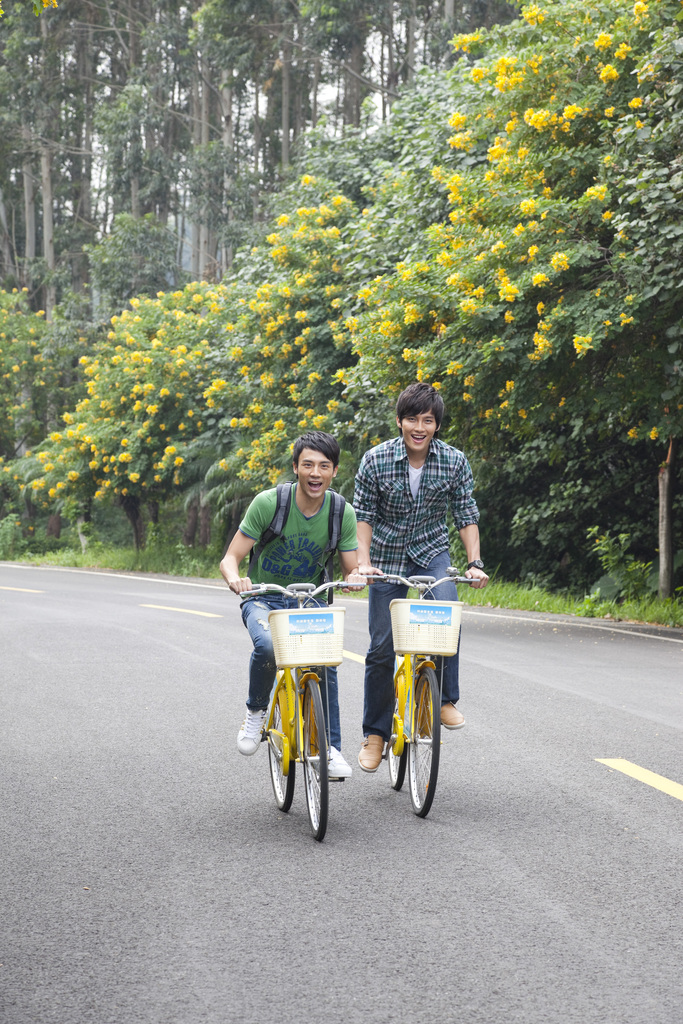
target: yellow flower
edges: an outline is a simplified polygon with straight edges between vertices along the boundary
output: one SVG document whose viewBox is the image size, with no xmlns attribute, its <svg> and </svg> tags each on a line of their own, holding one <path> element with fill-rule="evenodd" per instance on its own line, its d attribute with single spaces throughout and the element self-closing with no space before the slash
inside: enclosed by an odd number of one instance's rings
<svg viewBox="0 0 683 1024">
<path fill-rule="evenodd" d="M 628 436 L 629 438 L 634 440 L 638 438 L 638 430 L 636 427 L 632 427 L 628 432 Z"/>
<path fill-rule="evenodd" d="M 543 23 L 545 16 L 545 12 L 535 3 L 523 7 L 521 12 L 524 19 L 529 25 L 534 27 Z"/>
<path fill-rule="evenodd" d="M 601 71 L 599 76 L 601 80 L 604 83 L 615 81 L 619 77 L 619 73 L 613 65 L 607 64 Z"/>
<path fill-rule="evenodd" d="M 613 106 L 606 108 L 604 112 L 606 117 L 608 118 L 612 118 L 614 116 L 615 112 L 615 108 L 616 107 Z"/>
<path fill-rule="evenodd" d="M 520 211 L 526 216 L 530 216 L 534 214 L 536 210 L 536 201 L 533 199 L 527 199 L 522 201 L 519 205 Z"/>
<path fill-rule="evenodd" d="M 564 252 L 556 252 L 551 258 L 550 263 L 553 269 L 557 272 L 569 269 L 569 262 L 567 256 Z"/>
<path fill-rule="evenodd" d="M 179 466 L 183 464 L 184 460 L 182 456 L 177 456 L 174 461 L 174 466 Z"/>
<path fill-rule="evenodd" d="M 634 96 L 629 102 L 629 107 L 636 109 L 642 106 L 644 100 L 639 96 Z"/>
<path fill-rule="evenodd" d="M 579 356 L 583 356 L 587 350 L 592 349 L 592 336 L 583 336 L 575 335 L 573 339 L 573 344 L 576 351 Z"/>
<path fill-rule="evenodd" d="M 545 273 L 538 273 L 533 276 L 532 282 L 534 286 L 538 287 L 550 282 L 549 279 Z"/>
<path fill-rule="evenodd" d="M 598 35 L 594 42 L 595 49 L 602 50 L 607 49 L 611 47 L 613 40 L 613 35 L 603 32 Z"/>
<path fill-rule="evenodd" d="M 652 440 L 656 440 L 659 436 L 659 432 L 657 427 L 654 427 L 650 432 L 649 436 Z"/>
<path fill-rule="evenodd" d="M 632 49 L 626 42 L 622 42 L 614 53 L 614 55 L 617 59 L 624 60 Z"/>
</svg>

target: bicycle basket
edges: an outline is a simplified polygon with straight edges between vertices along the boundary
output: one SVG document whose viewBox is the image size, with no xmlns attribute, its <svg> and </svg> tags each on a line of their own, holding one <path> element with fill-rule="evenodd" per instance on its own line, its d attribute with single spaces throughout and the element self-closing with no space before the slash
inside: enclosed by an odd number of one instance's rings
<svg viewBox="0 0 683 1024">
<path fill-rule="evenodd" d="M 291 668 L 299 666 L 337 666 L 343 661 L 343 639 L 345 607 L 321 607 L 272 610 L 268 616 L 277 668 Z"/>
<path fill-rule="evenodd" d="M 397 654 L 425 654 L 451 656 L 457 653 L 462 612 L 462 602 L 438 602 L 426 600 L 397 599 L 390 602 L 390 607 L 394 648 Z"/>
</svg>

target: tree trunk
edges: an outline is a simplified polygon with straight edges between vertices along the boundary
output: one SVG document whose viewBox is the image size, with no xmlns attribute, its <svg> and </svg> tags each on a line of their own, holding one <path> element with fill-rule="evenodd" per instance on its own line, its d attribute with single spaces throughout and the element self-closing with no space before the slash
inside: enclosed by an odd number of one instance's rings
<svg viewBox="0 0 683 1024">
<path fill-rule="evenodd" d="M 314 61 L 314 68 L 312 88 L 312 127 L 316 127 L 318 119 L 318 95 L 321 72 L 321 63 L 320 59 L 317 55 Z"/>
<path fill-rule="evenodd" d="M 182 536 L 183 544 L 187 547 L 193 547 L 195 543 L 199 517 L 199 499 L 195 497 L 187 507 L 187 513 L 186 524 Z"/>
<path fill-rule="evenodd" d="M 85 554 L 88 544 L 88 537 L 87 533 L 83 528 L 86 523 L 89 522 L 89 516 L 85 514 L 78 516 L 76 522 L 76 528 L 78 537 L 81 545 L 82 553 Z"/>
<path fill-rule="evenodd" d="M 7 279 L 11 279 L 16 277 L 16 268 L 15 266 L 12 242 L 9 231 L 6 208 L 1 186 L 0 189 L 0 251 L 2 252 L 3 276 Z"/>
<path fill-rule="evenodd" d="M 202 54 L 199 67 L 200 77 L 199 85 L 200 91 L 199 114 L 200 118 L 199 131 L 199 143 L 202 155 L 205 159 L 207 153 L 210 136 L 210 91 L 208 79 L 209 71 L 207 59 Z M 199 276 L 201 280 L 206 280 L 210 275 L 209 267 L 211 254 L 210 230 L 207 205 L 204 201 L 202 205 L 199 241 Z M 207 193 L 209 182 L 204 181 L 203 193 Z"/>
<path fill-rule="evenodd" d="M 663 599 L 671 598 L 673 592 L 673 538 L 672 521 L 673 489 L 676 461 L 676 439 L 671 435 L 666 461 L 660 466 L 658 478 L 659 492 L 659 597 Z"/>
<path fill-rule="evenodd" d="M 46 320 L 50 320 L 56 301 L 56 288 L 54 280 L 55 261 L 53 211 L 52 174 L 52 162 L 51 153 L 48 147 L 43 145 L 40 152 L 41 166 L 43 218 L 43 251 L 48 277 L 46 288 L 46 295 L 45 310 Z"/>
<path fill-rule="evenodd" d="M 201 115 L 200 102 L 199 75 L 196 65 L 193 71 L 190 98 L 191 129 L 192 145 L 196 149 L 200 143 L 201 131 L 199 124 Z M 200 229 L 197 217 L 196 203 L 192 203 L 191 208 L 191 278 L 196 281 L 200 278 L 201 264 L 201 244 Z"/>
<path fill-rule="evenodd" d="M 132 528 L 135 549 L 139 551 L 144 547 L 145 537 L 144 523 L 142 518 L 139 498 L 129 495 L 121 496 L 121 505 Z"/>
<path fill-rule="evenodd" d="M 282 47 L 282 137 L 281 160 L 283 169 L 288 167 L 290 162 L 290 114 L 291 92 L 291 72 L 292 48 L 288 35 L 292 28 L 288 25 L 283 25 L 284 37 Z"/>
<path fill-rule="evenodd" d="M 35 192 L 35 181 L 30 160 L 26 158 L 22 166 L 24 193 L 25 225 L 25 241 L 24 256 L 27 261 L 35 258 L 36 252 L 36 215 Z M 25 271 L 28 272 L 28 266 Z"/>
<path fill-rule="evenodd" d="M 228 225 L 232 222 L 234 216 L 232 203 L 234 151 L 233 106 L 232 71 L 224 70 L 222 74 L 220 96 L 222 123 L 222 140 L 225 157 L 223 186 Z M 229 240 L 223 244 L 222 265 L 223 274 L 231 268 L 233 260 L 233 246 Z"/>
<path fill-rule="evenodd" d="M 454 21 L 455 13 L 455 0 L 444 0 L 444 18 L 447 23 L 451 23 Z"/>
<path fill-rule="evenodd" d="M 211 542 L 211 506 L 207 503 L 202 503 L 200 509 L 199 545 L 205 549 Z"/>
<path fill-rule="evenodd" d="M 46 527 L 46 535 L 49 537 L 59 538 L 61 534 L 61 517 L 59 513 L 53 513 L 49 515 Z"/>
<path fill-rule="evenodd" d="M 415 67 L 415 58 L 416 36 L 417 19 L 415 5 L 415 0 L 412 0 L 411 7 L 411 11 L 408 17 L 406 27 L 406 80 L 411 81 L 414 75 Z"/>
</svg>

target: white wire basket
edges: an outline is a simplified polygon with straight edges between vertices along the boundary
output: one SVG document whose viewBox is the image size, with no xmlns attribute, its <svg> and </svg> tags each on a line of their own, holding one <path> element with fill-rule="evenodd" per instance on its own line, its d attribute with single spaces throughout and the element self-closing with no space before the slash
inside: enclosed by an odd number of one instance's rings
<svg viewBox="0 0 683 1024">
<path fill-rule="evenodd" d="M 272 610 L 268 616 L 277 668 L 291 668 L 299 666 L 336 666 L 342 663 L 345 607 L 326 606 L 318 608 L 304 608 Z"/>
<path fill-rule="evenodd" d="M 396 599 L 390 603 L 390 607 L 394 648 L 397 654 L 425 654 L 451 656 L 457 652 L 458 646 L 463 602 L 439 602 L 427 600 Z"/>
</svg>

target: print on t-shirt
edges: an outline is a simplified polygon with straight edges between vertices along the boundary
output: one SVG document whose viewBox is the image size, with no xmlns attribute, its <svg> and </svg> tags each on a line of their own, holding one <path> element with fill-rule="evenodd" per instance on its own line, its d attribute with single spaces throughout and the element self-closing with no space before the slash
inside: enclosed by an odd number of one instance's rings
<svg viewBox="0 0 683 1024">
<path fill-rule="evenodd" d="M 324 549 L 301 533 L 293 536 L 277 538 L 266 548 L 261 557 L 260 563 L 264 572 L 296 580 L 309 581 L 315 578 Z"/>
</svg>

